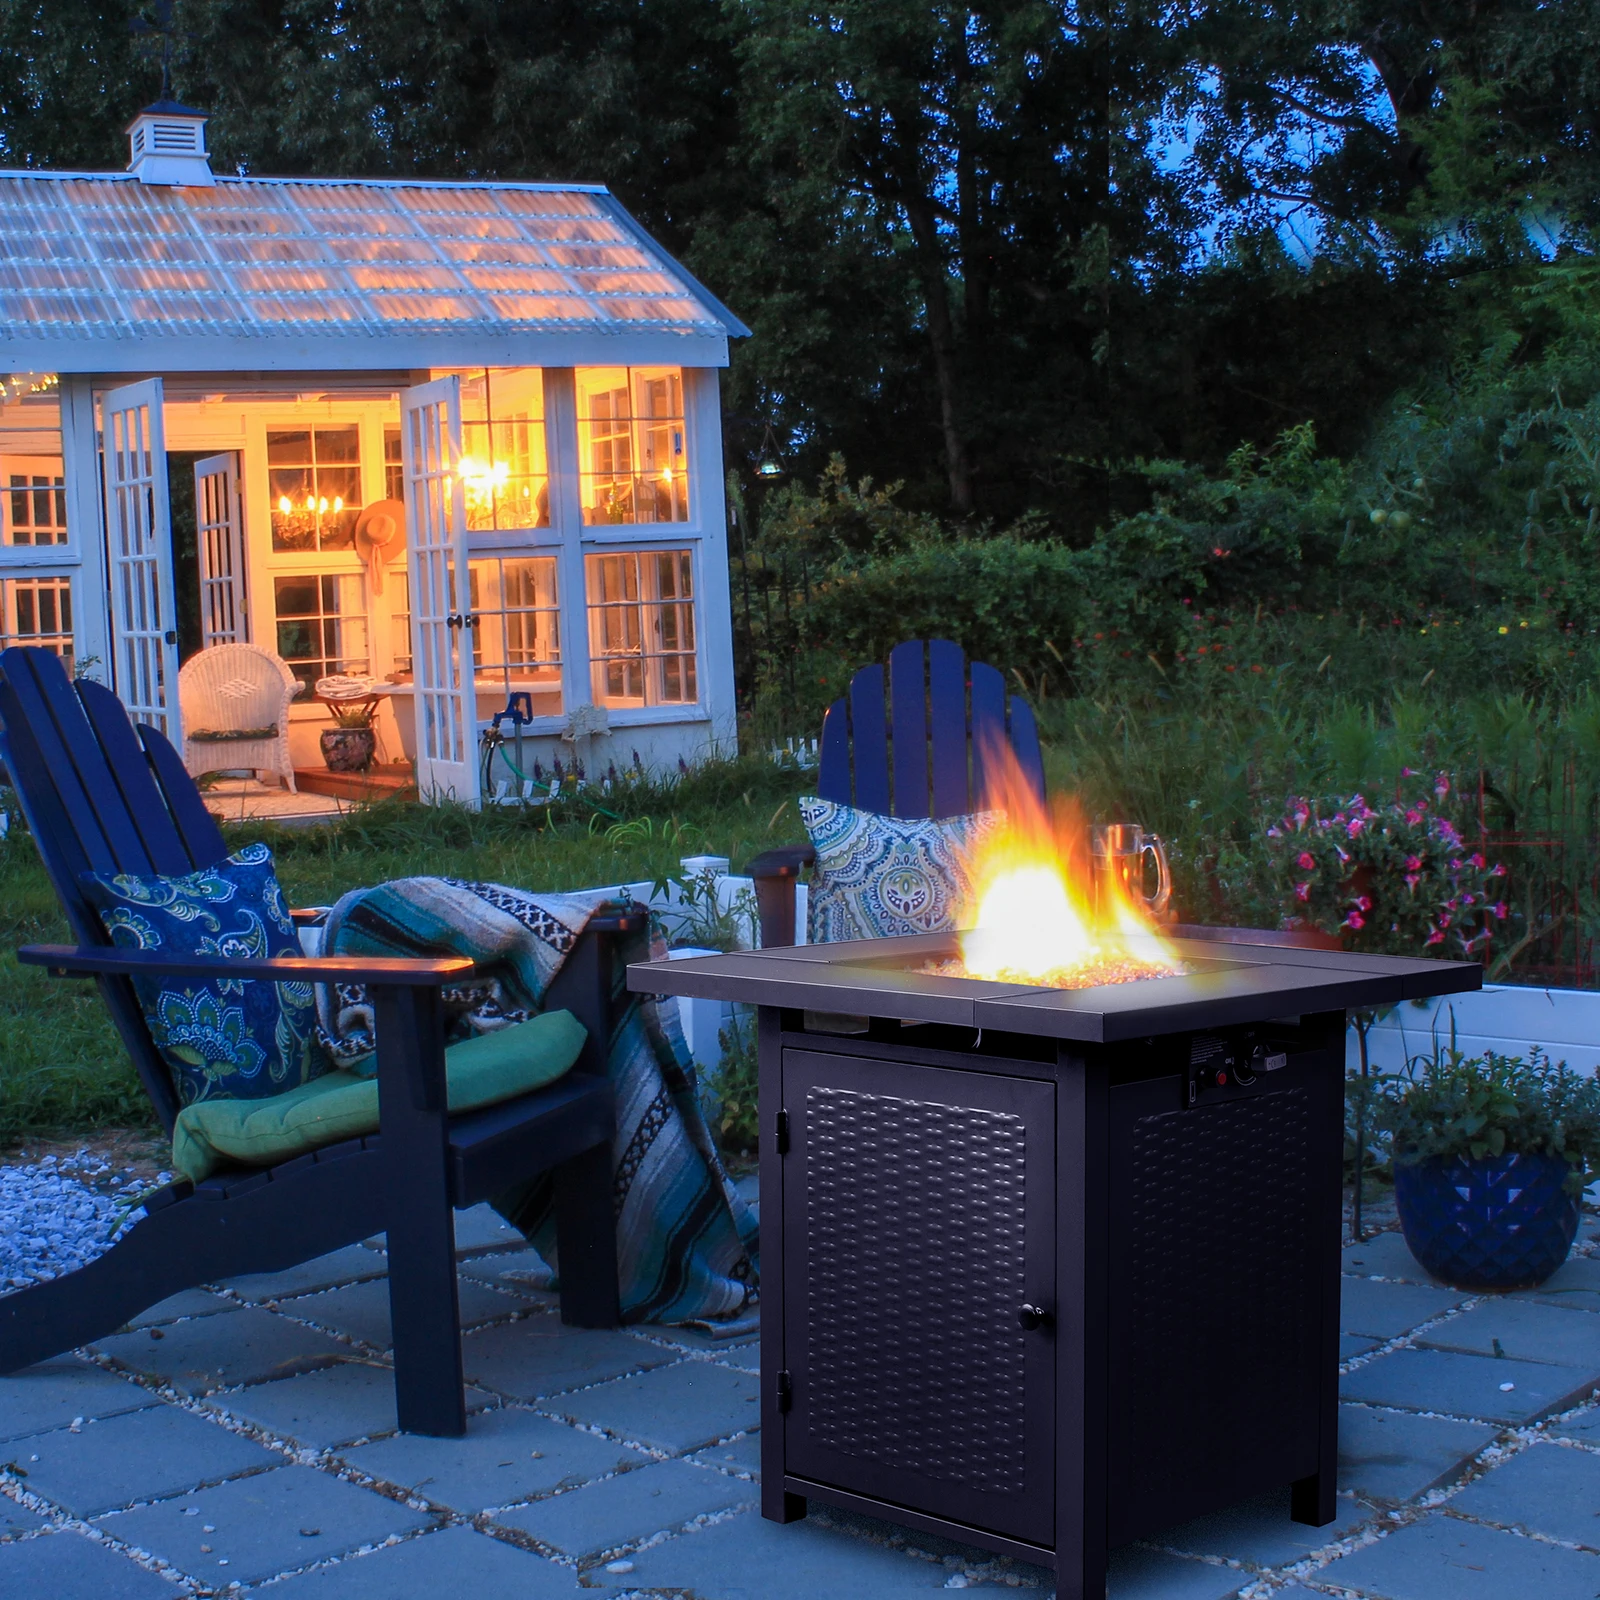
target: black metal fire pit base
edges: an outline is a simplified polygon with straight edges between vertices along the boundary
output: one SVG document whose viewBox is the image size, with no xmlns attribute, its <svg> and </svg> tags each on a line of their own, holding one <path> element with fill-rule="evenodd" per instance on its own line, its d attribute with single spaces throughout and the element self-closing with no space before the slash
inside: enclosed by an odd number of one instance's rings
<svg viewBox="0 0 1600 1600">
<path fill-rule="evenodd" d="M 1070 999 L 906 971 L 940 941 L 900 941 L 634 966 L 629 986 L 760 1003 L 763 1514 L 791 1522 L 813 1497 L 1055 1568 L 1062 1600 L 1101 1600 L 1110 1549 L 1284 1485 L 1296 1520 L 1320 1526 L 1334 1519 L 1345 1006 L 1478 987 L 1478 967 L 1214 945 L 1189 951 L 1214 960 L 1204 975 L 1078 992 Z"/>
</svg>

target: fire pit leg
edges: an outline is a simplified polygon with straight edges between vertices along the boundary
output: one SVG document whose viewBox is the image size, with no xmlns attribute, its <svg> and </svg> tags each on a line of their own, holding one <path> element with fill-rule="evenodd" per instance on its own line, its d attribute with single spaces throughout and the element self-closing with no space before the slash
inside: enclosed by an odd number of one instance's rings
<svg viewBox="0 0 1600 1600">
<path fill-rule="evenodd" d="M 1336 1012 L 1305 1018 L 1307 1030 L 1321 1037 L 1330 1077 L 1337 1073 L 1341 1096 L 1337 1129 L 1331 1126 L 1318 1159 L 1323 1174 L 1314 1189 L 1319 1198 L 1316 1229 L 1318 1268 L 1325 1299 L 1337 1308 L 1341 1282 L 1344 1039 L 1347 1024 L 1345 1014 Z M 1322 1349 L 1318 1403 L 1320 1422 L 1316 1472 L 1291 1484 L 1291 1516 L 1294 1521 L 1319 1528 L 1335 1521 L 1338 1439 L 1338 1322 L 1336 1310 L 1320 1318 Z"/>
<path fill-rule="evenodd" d="M 788 1387 L 781 1316 L 784 1249 L 783 1230 L 782 1159 L 784 1138 L 777 1123 L 782 1104 L 780 1041 L 782 1012 L 764 1005 L 757 1012 L 758 1070 L 758 1124 L 763 1296 L 769 1313 L 762 1318 L 760 1341 L 761 1391 L 760 1395 L 761 1509 L 763 1518 L 784 1524 L 803 1519 L 807 1513 L 807 1498 L 784 1490 L 784 1414 L 788 1408 Z"/>
</svg>

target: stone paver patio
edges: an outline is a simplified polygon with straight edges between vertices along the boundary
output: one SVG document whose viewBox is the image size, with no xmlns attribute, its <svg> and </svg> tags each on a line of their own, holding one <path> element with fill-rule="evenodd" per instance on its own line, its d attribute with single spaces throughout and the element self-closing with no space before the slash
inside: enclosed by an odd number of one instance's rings
<svg viewBox="0 0 1600 1600">
<path fill-rule="evenodd" d="M 776 1600 L 825 1595 L 891 1597 L 988 1585 L 1054 1592 L 1049 1573 L 815 1505 L 807 1521 L 781 1529 L 757 1516 L 756 1342 L 653 1327 L 595 1333 L 562 1328 L 535 1256 L 485 1208 L 457 1219 L 471 1421 L 464 1440 L 442 1441 L 395 1434 L 381 1239 L 280 1274 L 179 1295 L 96 1347 L 0 1381 L 0 1595 L 99 1600 L 219 1593 L 299 1600 L 499 1600 L 590 1594 Z M 1289 1522 L 1286 1493 L 1193 1523 L 1117 1555 L 1110 1590 L 1116 1600 L 1302 1600 L 1314 1593 L 1397 1600 L 1593 1600 L 1600 1587 L 1600 1226 L 1587 1216 L 1579 1254 L 1537 1293 L 1477 1298 L 1430 1282 L 1394 1233 L 1346 1250 L 1340 1520 L 1318 1531 Z"/>
</svg>

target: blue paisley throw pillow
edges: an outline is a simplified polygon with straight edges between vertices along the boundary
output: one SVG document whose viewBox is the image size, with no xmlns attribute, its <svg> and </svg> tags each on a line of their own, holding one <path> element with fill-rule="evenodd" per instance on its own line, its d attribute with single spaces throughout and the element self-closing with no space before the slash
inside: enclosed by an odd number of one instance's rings
<svg viewBox="0 0 1600 1600">
<path fill-rule="evenodd" d="M 1001 823 L 1003 812 L 991 811 L 940 819 L 900 819 L 817 798 L 801 798 L 798 807 L 817 855 L 808 890 L 808 939 L 814 943 L 951 931 L 969 887 L 962 864 L 963 851 Z"/>
<path fill-rule="evenodd" d="M 253 1099 L 275 1095 L 321 1074 L 327 1066 L 314 1046 L 315 1009 L 311 984 L 238 979 L 160 979 L 144 976 L 133 981 L 154 1041 L 172 1073 L 183 1105 L 210 1099 Z M 274 871 L 271 851 L 256 843 L 212 866 L 182 877 L 83 874 L 80 881 L 116 946 L 243 958 L 301 954 L 301 947 Z"/>
</svg>

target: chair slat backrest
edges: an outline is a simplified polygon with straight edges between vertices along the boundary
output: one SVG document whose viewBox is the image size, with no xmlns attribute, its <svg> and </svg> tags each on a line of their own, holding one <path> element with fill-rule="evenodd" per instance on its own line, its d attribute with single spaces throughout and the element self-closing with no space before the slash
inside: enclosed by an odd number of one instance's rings
<svg viewBox="0 0 1600 1600">
<path fill-rule="evenodd" d="M 33 837 L 77 942 L 91 945 L 109 942 L 98 916 L 78 881 L 84 872 L 183 873 L 222 858 L 227 847 L 171 745 L 153 728 L 136 729 L 113 692 L 94 683 L 72 684 L 54 653 L 35 647 L 11 647 L 0 653 L 0 748 Z M 170 1076 L 154 1047 L 132 988 L 124 979 L 104 979 L 100 984 L 112 1017 L 162 1121 L 169 1129 L 178 1109 Z"/>
<path fill-rule="evenodd" d="M 904 818 L 917 818 L 929 815 L 928 708 L 925 681 L 924 650 L 921 641 L 904 641 L 891 652 L 889 664 L 893 761 L 893 815 Z"/>
<path fill-rule="evenodd" d="M 817 791 L 823 798 L 905 818 L 955 816 L 972 810 L 984 792 L 984 749 L 1004 741 L 1042 801 L 1044 797 L 1043 763 L 1032 711 L 1019 696 L 1007 697 L 1002 673 L 982 663 L 967 663 L 960 647 L 948 640 L 912 641 L 895 646 L 889 661 L 887 705 L 884 668 L 874 663 L 857 671 L 846 694 L 829 707 L 823 726 Z"/>
</svg>

